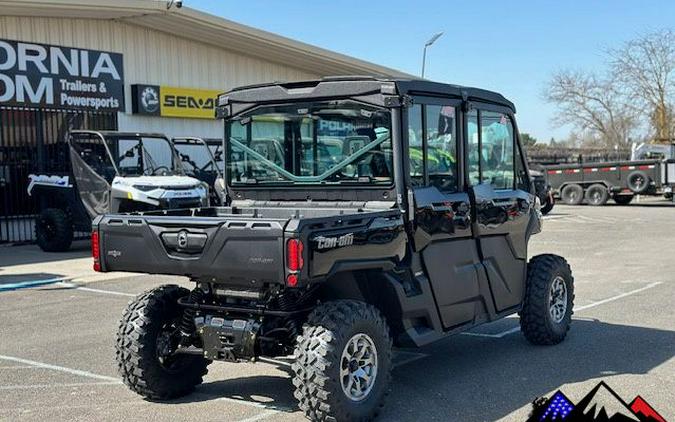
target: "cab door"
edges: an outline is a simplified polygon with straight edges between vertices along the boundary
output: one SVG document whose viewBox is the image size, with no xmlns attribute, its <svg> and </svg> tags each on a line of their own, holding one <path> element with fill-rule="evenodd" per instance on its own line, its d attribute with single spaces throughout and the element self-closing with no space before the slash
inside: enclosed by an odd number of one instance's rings
<svg viewBox="0 0 675 422">
<path fill-rule="evenodd" d="M 510 110 L 498 106 L 474 104 L 467 117 L 468 178 L 475 205 L 474 233 L 478 240 L 483 266 L 487 274 L 494 306 L 497 313 L 519 306 L 523 297 L 527 266 L 527 245 L 530 234 L 539 230 L 539 218 L 535 213 L 535 198 L 531 191 L 531 184 L 516 135 L 515 121 Z"/>
<path fill-rule="evenodd" d="M 477 273 L 480 261 L 475 240 L 472 236 L 470 199 L 463 182 L 463 143 L 458 141 L 461 137 L 460 102 L 447 99 L 415 98 L 413 107 L 408 108 L 408 163 L 410 183 L 414 198 L 413 239 L 415 249 L 419 254 L 433 290 L 443 326 L 447 329 L 473 321 L 481 301 Z"/>
</svg>

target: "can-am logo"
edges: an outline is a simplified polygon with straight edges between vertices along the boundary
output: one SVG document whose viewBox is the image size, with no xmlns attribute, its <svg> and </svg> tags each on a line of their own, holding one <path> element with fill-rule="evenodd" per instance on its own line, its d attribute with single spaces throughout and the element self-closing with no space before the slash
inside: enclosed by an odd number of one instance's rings
<svg viewBox="0 0 675 422">
<path fill-rule="evenodd" d="M 317 243 L 317 248 L 318 250 L 334 248 L 339 247 L 349 246 L 353 244 L 354 240 L 354 233 L 347 233 L 349 234 L 342 235 L 338 237 L 329 237 L 319 236 L 314 239 Z"/>
<path fill-rule="evenodd" d="M 153 113 L 159 110 L 159 95 L 158 90 L 153 87 L 149 86 L 142 91 L 141 96 L 141 103 L 144 109 L 149 113 Z"/>
<path fill-rule="evenodd" d="M 92 50 L 72 48 L 8 40 L 0 40 L 0 103 L 23 106 L 52 106 L 64 108 L 103 110 L 118 110 L 124 108 L 123 58 L 121 54 Z"/>
</svg>

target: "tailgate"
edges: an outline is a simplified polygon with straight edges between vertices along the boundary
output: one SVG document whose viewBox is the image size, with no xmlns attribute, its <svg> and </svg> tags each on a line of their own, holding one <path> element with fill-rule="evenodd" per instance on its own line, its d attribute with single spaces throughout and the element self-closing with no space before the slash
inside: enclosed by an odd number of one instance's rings
<svg viewBox="0 0 675 422">
<path fill-rule="evenodd" d="M 286 220 L 226 217 L 192 217 L 105 215 L 94 220 L 94 230 L 99 230 L 102 271 L 125 271 L 186 276 L 196 279 L 222 282 L 249 286 L 253 283 L 276 282 L 284 283 L 283 252 L 283 231 Z"/>
</svg>

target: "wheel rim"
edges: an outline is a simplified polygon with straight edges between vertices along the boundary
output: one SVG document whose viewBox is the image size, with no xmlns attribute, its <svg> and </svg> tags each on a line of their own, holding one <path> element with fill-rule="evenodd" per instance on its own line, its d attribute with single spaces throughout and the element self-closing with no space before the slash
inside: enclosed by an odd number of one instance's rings
<svg viewBox="0 0 675 422">
<path fill-rule="evenodd" d="M 344 393 L 351 401 L 360 401 L 365 399 L 373 388 L 377 374 L 378 365 L 377 352 L 374 342 L 367 334 L 360 333 L 353 336 L 347 343 L 342 353 L 340 367 L 340 373 L 341 385 Z"/>
<path fill-rule="evenodd" d="M 55 230 L 53 226 L 50 222 L 50 221 L 44 218 L 41 218 L 38 222 L 38 223 L 40 227 L 40 231 L 42 231 L 43 235 L 47 240 L 51 240 L 54 236 L 55 232 Z"/>
<path fill-rule="evenodd" d="M 162 368 L 170 372 L 177 371 L 180 367 L 180 358 L 174 354 L 178 342 L 177 337 L 178 328 L 176 322 L 171 322 L 162 327 L 156 339 L 156 353 L 157 359 Z"/>
<path fill-rule="evenodd" d="M 559 323 L 565 318 L 567 307 L 567 290 L 565 281 L 562 276 L 557 276 L 552 282 L 549 295 L 549 311 L 551 318 L 554 323 Z"/>
</svg>

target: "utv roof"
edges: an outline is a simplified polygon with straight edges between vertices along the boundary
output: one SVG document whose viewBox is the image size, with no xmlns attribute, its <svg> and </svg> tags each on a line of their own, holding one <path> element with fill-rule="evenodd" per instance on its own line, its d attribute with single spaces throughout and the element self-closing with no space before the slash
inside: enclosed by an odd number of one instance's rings
<svg viewBox="0 0 675 422">
<path fill-rule="evenodd" d="M 294 82 L 276 82 L 243 86 L 220 95 L 227 97 L 228 102 L 260 102 L 308 97 L 335 96 L 358 96 L 376 93 L 406 95 L 439 95 L 456 97 L 468 100 L 481 101 L 493 103 L 508 107 L 515 113 L 515 105 L 499 93 L 483 89 L 435 82 L 422 79 L 405 79 L 399 78 L 391 79 L 377 78 L 369 76 L 334 76 L 313 80 Z M 218 105 L 223 105 L 221 100 Z"/>
</svg>

